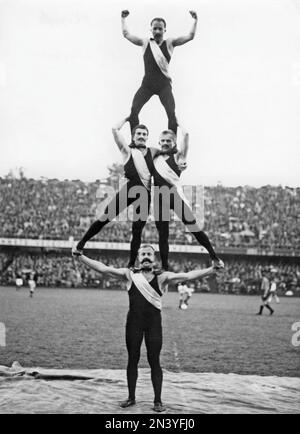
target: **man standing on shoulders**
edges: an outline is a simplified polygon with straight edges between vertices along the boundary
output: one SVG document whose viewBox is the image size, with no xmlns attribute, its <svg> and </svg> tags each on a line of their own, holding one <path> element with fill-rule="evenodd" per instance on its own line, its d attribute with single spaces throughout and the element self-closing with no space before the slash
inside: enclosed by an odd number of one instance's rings
<svg viewBox="0 0 300 434">
<path fill-rule="evenodd" d="M 152 38 L 141 38 L 130 33 L 127 26 L 126 19 L 129 14 L 129 10 L 123 10 L 121 14 L 122 32 L 124 37 L 134 44 L 143 48 L 143 53 L 145 73 L 142 83 L 135 95 L 133 100 L 129 119 L 131 130 L 133 130 L 135 126 L 139 124 L 139 120 L 138 116 L 142 108 L 153 95 L 157 95 L 165 109 L 168 119 L 168 129 L 172 130 L 176 135 L 177 131 L 177 124 L 175 112 L 175 102 L 172 90 L 172 81 L 169 72 L 169 64 L 174 48 L 184 44 L 193 39 L 195 35 L 198 20 L 196 11 L 190 11 L 193 21 L 191 29 L 187 35 L 164 40 L 164 34 L 166 31 L 166 23 L 165 19 L 159 17 L 155 18 L 151 21 L 151 28 Z"/>
</svg>

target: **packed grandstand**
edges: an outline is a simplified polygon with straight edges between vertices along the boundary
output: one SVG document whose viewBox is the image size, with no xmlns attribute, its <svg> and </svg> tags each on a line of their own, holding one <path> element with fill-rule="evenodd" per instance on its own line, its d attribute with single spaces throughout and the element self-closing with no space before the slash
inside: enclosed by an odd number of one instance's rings
<svg viewBox="0 0 300 434">
<path fill-rule="evenodd" d="M 119 287 L 112 281 L 105 281 L 91 271 L 79 267 L 75 268 L 68 251 L 63 249 L 27 248 L 21 246 L 21 240 L 62 240 L 79 239 L 90 224 L 96 217 L 100 207 L 107 197 L 108 187 L 116 187 L 115 177 L 110 177 L 104 181 L 86 182 L 78 180 L 30 179 L 22 175 L 17 177 L 10 175 L 0 179 L 0 228 L 1 250 L 0 259 L 0 285 L 13 285 L 16 275 L 27 269 L 33 269 L 38 275 L 38 285 L 50 287 Z M 300 255 L 300 188 L 292 188 L 279 186 L 267 186 L 256 188 L 247 186 L 237 187 L 226 187 L 219 185 L 213 187 L 204 187 L 204 228 L 218 251 L 222 253 L 226 261 L 226 271 L 215 280 L 196 282 L 196 290 L 241 293 L 249 294 L 258 292 L 262 269 L 272 267 L 276 276 L 278 287 L 283 293 L 291 289 L 296 295 L 300 290 L 300 268 L 298 259 Z M 117 221 L 107 226 L 94 240 L 127 244 L 131 237 L 131 221 Z M 187 249 L 179 256 L 174 253 L 170 256 L 170 268 L 176 271 L 183 268 L 187 270 L 194 268 L 200 264 L 207 265 L 207 255 L 195 255 Z M 180 221 L 171 221 L 170 246 L 187 246 L 198 244 Z M 127 266 L 128 252 L 108 247 L 106 253 L 94 251 L 93 255 L 117 267 Z M 143 232 L 143 241 L 157 243 L 157 232 L 151 216 Z M 8 239 L 14 239 L 14 247 L 9 246 Z"/>
</svg>

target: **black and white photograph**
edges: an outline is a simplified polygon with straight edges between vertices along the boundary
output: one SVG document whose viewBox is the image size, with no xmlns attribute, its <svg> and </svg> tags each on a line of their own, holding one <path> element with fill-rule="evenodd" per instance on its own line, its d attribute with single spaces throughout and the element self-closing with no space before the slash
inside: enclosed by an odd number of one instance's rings
<svg viewBox="0 0 300 434">
<path fill-rule="evenodd" d="M 168 429 L 199 432 L 199 414 L 300 414 L 300 0 L 0 0 L 0 414 L 99 414 L 106 430 Z"/>
</svg>

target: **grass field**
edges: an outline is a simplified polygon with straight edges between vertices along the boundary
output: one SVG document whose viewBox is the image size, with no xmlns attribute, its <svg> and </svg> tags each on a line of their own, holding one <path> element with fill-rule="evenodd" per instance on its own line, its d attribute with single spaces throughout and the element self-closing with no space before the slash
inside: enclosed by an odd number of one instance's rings
<svg viewBox="0 0 300 434">
<path fill-rule="evenodd" d="M 258 297 L 237 296 L 210 294 L 196 294 L 192 297 L 189 309 L 185 311 L 178 311 L 178 296 L 175 292 L 164 295 L 163 306 L 164 342 L 161 359 L 163 368 L 173 371 L 208 372 L 290 376 L 300 376 L 300 347 L 293 347 L 291 325 L 300 320 L 300 299 L 282 298 L 280 304 L 275 306 L 275 313 L 271 318 L 266 311 L 262 317 L 255 316 L 260 302 Z M 14 288 L 1 288 L 0 289 L 0 321 L 6 325 L 6 347 L 0 347 L 0 365 L 9 365 L 16 360 L 25 366 L 34 366 L 60 368 L 112 368 L 125 369 L 127 360 L 127 356 L 124 338 L 124 328 L 128 306 L 128 297 L 126 292 L 117 291 L 45 289 L 37 289 L 34 299 L 30 299 L 26 289 L 16 292 Z M 148 367 L 143 345 L 140 367 Z"/>
</svg>

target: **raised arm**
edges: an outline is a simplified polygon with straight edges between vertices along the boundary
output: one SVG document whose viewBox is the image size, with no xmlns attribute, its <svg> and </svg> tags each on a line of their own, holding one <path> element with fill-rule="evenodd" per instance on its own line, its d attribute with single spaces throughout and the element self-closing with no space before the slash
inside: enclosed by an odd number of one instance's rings
<svg viewBox="0 0 300 434">
<path fill-rule="evenodd" d="M 217 271 L 212 267 L 208 267 L 210 268 L 193 270 L 192 271 L 180 273 L 168 272 L 162 273 L 162 279 L 164 284 L 171 283 L 169 282 L 178 283 L 188 281 L 196 280 L 205 277 L 209 276 L 215 273 Z"/>
<path fill-rule="evenodd" d="M 185 160 L 187 157 L 188 150 L 189 146 L 189 134 L 187 130 L 177 121 L 178 123 L 178 128 L 180 129 L 182 136 L 181 141 L 178 147 L 178 153 L 180 157 Z"/>
<path fill-rule="evenodd" d="M 195 11 L 189 11 L 190 15 L 192 16 L 193 22 L 190 32 L 185 36 L 183 36 L 171 39 L 171 43 L 173 47 L 179 46 L 184 44 L 190 41 L 195 38 L 194 37 L 196 32 L 197 27 L 197 23 L 198 19 L 197 14 Z"/>
<path fill-rule="evenodd" d="M 125 124 L 128 120 L 128 118 L 124 118 L 126 119 L 123 119 L 119 122 L 112 128 L 112 132 L 114 137 L 115 143 L 116 143 L 124 158 L 125 159 L 127 158 L 130 152 L 130 149 L 124 138 L 120 132 L 121 129 Z"/>
<path fill-rule="evenodd" d="M 118 269 L 110 266 L 106 266 L 106 265 L 99 261 L 93 260 L 82 254 L 83 255 L 77 256 L 78 260 L 90 268 L 98 272 L 109 276 L 121 278 L 119 279 L 128 279 L 128 269 L 124 268 L 120 268 Z"/>
<path fill-rule="evenodd" d="M 126 20 L 126 18 L 129 14 L 129 11 L 127 10 L 123 10 L 121 13 L 121 23 L 123 36 L 131 42 L 136 45 L 141 46 L 143 45 L 143 39 L 139 37 L 133 35 L 129 32 Z"/>
</svg>

